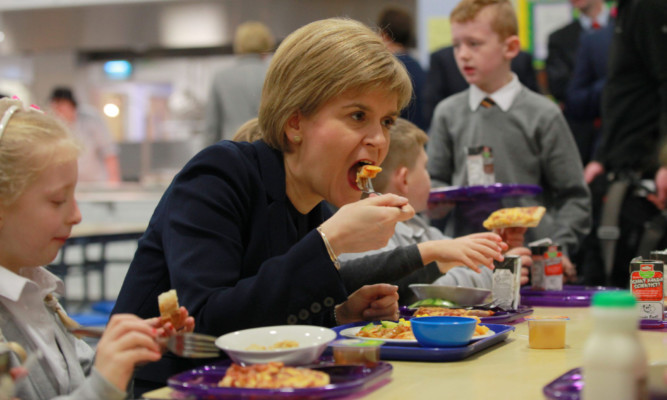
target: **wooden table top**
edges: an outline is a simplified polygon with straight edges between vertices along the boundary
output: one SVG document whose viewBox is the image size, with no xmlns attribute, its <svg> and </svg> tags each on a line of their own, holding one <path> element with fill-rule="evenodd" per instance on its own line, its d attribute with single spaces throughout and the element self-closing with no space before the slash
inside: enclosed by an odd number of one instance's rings
<svg viewBox="0 0 667 400">
<path fill-rule="evenodd" d="M 516 329 L 506 341 L 460 361 L 452 362 L 417 362 L 389 361 L 394 366 L 390 381 L 367 395 L 367 399 L 451 398 L 462 399 L 543 399 L 542 391 L 543 387 L 566 372 L 582 365 L 583 346 L 592 328 L 589 308 L 558 308 L 534 307 L 534 316 L 568 316 L 566 339 L 566 348 L 553 350 L 532 349 L 528 347 L 528 322 L 522 322 L 515 325 Z M 639 335 L 647 354 L 649 362 L 667 361 L 667 336 L 664 331 L 639 330 Z M 168 387 L 144 394 L 145 399 L 169 399 L 171 391 Z"/>
</svg>

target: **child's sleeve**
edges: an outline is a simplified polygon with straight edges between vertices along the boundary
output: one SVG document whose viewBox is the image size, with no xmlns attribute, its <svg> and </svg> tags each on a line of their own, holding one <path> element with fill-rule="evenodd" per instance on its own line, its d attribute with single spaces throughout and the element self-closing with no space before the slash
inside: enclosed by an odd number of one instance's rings
<svg viewBox="0 0 667 400">
<path fill-rule="evenodd" d="M 58 396 L 52 400 L 85 400 L 94 399 L 117 400 L 122 400 L 126 398 L 127 394 L 121 391 L 108 381 L 93 368 L 91 372 L 81 385 L 68 395 Z"/>
</svg>

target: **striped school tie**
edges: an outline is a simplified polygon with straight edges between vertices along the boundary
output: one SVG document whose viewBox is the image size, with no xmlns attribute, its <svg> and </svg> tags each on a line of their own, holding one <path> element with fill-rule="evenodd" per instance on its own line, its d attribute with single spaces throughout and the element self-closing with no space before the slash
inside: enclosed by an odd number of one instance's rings
<svg viewBox="0 0 667 400">
<path fill-rule="evenodd" d="M 485 97 L 481 102 L 480 105 L 485 108 L 490 108 L 497 104 L 489 97 Z"/>
</svg>

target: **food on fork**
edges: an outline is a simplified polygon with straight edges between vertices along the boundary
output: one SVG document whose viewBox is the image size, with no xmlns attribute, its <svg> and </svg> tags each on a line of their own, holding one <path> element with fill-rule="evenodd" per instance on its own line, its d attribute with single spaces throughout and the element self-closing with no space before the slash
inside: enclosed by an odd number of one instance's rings
<svg viewBox="0 0 667 400">
<path fill-rule="evenodd" d="M 377 174 L 377 173 L 381 172 L 382 168 L 374 165 L 368 164 L 364 164 L 357 170 L 356 181 L 357 187 L 361 190 L 367 193 L 371 193 L 374 192 L 371 181 Z"/>
<path fill-rule="evenodd" d="M 361 178 L 366 178 L 371 179 L 375 178 L 378 173 L 382 171 L 382 168 L 378 166 L 372 165 L 363 165 L 357 172 L 357 181 Z"/>
<path fill-rule="evenodd" d="M 513 227 L 536 227 L 544 215 L 546 211 L 545 207 L 539 206 L 533 206 L 531 207 L 525 207 L 505 208 L 495 211 L 483 222 L 483 226 L 489 230 Z"/>
<path fill-rule="evenodd" d="M 163 323 L 171 322 L 172 326 L 177 329 L 181 327 L 184 322 L 181 317 L 181 313 L 176 290 L 173 289 L 158 295 L 158 304 Z"/>
<path fill-rule="evenodd" d="M 221 387 L 250 388 L 275 389 L 282 388 L 306 388 L 326 386 L 330 383 L 330 377 L 326 373 L 305 368 L 285 367 L 283 362 L 272 362 L 264 364 L 258 364 L 247 366 L 241 366 L 234 363 L 228 368 L 224 377 L 217 385 Z"/>
</svg>

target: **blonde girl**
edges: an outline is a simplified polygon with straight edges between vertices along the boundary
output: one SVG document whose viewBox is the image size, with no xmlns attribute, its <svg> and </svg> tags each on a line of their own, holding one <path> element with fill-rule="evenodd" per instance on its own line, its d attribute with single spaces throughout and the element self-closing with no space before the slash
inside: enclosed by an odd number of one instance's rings
<svg viewBox="0 0 667 400">
<path fill-rule="evenodd" d="M 98 345 L 97 356 L 86 343 L 70 334 L 67 328 L 75 324 L 60 307 L 54 294 L 62 294 L 63 282 L 42 267 L 52 261 L 71 233 L 72 227 L 81 221 L 81 214 L 73 195 L 77 180 L 77 158 L 81 148 L 62 124 L 34 108 L 24 108 L 20 101 L 0 98 L 0 341 L 17 342 L 30 354 L 41 354 L 40 362 L 30 368 L 27 375 L 16 381 L 15 396 L 22 399 L 123 399 L 135 364 L 158 360 L 161 356 L 160 348 L 155 340 L 157 321 L 146 321 L 127 314 L 112 317 Z M 12 354 L 12 366 L 18 366 L 20 361 L 16 354 Z"/>
</svg>

